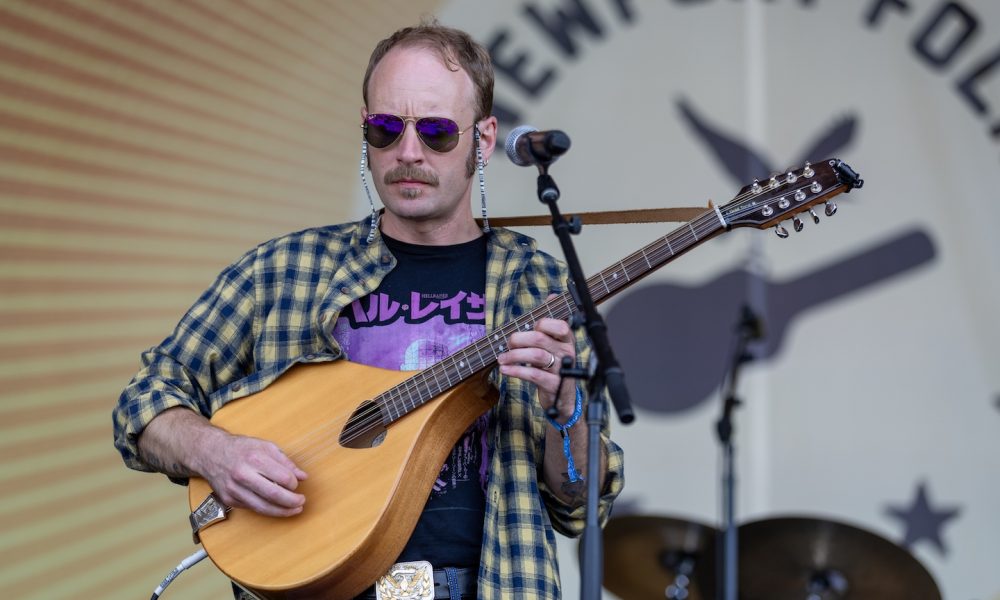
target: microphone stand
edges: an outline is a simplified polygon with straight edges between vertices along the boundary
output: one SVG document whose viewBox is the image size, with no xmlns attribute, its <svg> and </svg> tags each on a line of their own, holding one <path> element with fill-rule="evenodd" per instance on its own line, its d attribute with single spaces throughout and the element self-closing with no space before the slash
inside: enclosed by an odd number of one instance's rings
<svg viewBox="0 0 1000 600">
<path fill-rule="evenodd" d="M 587 406 L 588 444 L 586 519 L 583 538 L 583 562 L 581 574 L 581 599 L 596 600 L 601 596 L 603 570 L 602 541 L 598 517 L 600 466 L 601 428 L 606 409 L 601 389 L 606 387 L 622 424 L 632 423 L 634 418 L 622 370 L 614 356 L 607 334 L 607 328 L 592 299 L 577 255 L 570 236 L 579 233 L 582 226 L 578 217 L 568 222 L 561 214 L 556 203 L 561 193 L 547 170 L 553 159 L 538 161 L 539 173 L 537 187 L 539 200 L 548 206 L 552 215 L 552 226 L 562 248 L 570 275 L 570 292 L 580 312 L 570 321 L 574 327 L 585 326 L 597 360 L 596 368 L 589 377 L 587 388 L 588 401 Z M 569 369 L 564 365 L 560 372 L 560 377 L 588 378 L 588 369 Z"/>
<path fill-rule="evenodd" d="M 738 539 L 735 518 L 735 461 L 734 457 L 732 413 L 743 402 L 735 395 L 741 366 L 755 358 L 747 350 L 749 343 L 762 337 L 760 320 L 752 311 L 748 304 L 743 304 L 740 321 L 737 326 L 737 339 L 729 374 L 728 384 L 723 395 L 723 403 L 722 414 L 716 424 L 717 433 L 723 453 L 722 478 L 722 501 L 723 513 L 720 534 L 722 538 L 720 562 L 722 566 L 718 573 L 719 583 L 717 596 L 718 600 L 737 600 L 738 590 L 737 580 L 738 574 Z"/>
</svg>

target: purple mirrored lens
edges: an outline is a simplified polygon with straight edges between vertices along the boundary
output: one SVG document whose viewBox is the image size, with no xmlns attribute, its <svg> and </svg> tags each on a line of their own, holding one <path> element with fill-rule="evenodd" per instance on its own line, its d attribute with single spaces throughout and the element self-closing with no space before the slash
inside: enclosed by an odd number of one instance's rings
<svg viewBox="0 0 1000 600">
<path fill-rule="evenodd" d="M 459 129 L 457 123 L 449 119 L 432 117 L 428 117 L 417 120 L 416 125 L 417 132 L 426 145 L 432 149 L 439 152 L 443 152 L 453 149 L 457 144 L 459 135 Z"/>
<path fill-rule="evenodd" d="M 367 142 L 371 145 L 377 148 L 383 148 L 391 144 L 400 136 L 404 129 L 405 123 L 401 117 L 389 114 L 369 114 L 366 118 L 366 125 L 365 137 Z"/>
</svg>

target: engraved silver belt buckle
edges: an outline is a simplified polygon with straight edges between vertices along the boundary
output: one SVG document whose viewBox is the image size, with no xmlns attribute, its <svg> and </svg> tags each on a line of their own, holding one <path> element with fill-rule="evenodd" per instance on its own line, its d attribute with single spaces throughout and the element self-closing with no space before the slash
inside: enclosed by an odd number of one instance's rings
<svg viewBox="0 0 1000 600">
<path fill-rule="evenodd" d="M 377 600 L 433 600 L 435 596 L 432 565 L 428 561 L 399 562 L 390 567 L 387 573 L 377 580 L 375 586 Z"/>
</svg>

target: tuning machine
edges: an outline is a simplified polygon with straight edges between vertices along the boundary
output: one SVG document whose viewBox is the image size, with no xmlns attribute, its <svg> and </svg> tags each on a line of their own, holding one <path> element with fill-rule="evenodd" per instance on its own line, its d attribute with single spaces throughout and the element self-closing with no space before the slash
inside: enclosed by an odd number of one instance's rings
<svg viewBox="0 0 1000 600">
<path fill-rule="evenodd" d="M 789 231 L 779 223 L 774 226 L 775 233 L 779 238 L 784 239 L 789 237 Z"/>
<path fill-rule="evenodd" d="M 829 217 L 834 215 L 837 211 L 837 207 L 836 203 L 832 201 L 825 202 L 825 214 Z"/>
</svg>

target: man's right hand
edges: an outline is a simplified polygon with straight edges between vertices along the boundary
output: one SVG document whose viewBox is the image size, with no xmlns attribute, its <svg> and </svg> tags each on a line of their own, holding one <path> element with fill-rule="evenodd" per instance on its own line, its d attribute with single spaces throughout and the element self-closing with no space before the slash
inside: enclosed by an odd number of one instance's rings
<svg viewBox="0 0 1000 600">
<path fill-rule="evenodd" d="M 153 468 L 169 475 L 182 477 L 199 476 L 207 480 L 218 499 L 228 506 L 246 508 L 271 516 L 291 516 L 302 512 L 305 501 L 304 495 L 295 493 L 299 483 L 308 476 L 273 443 L 255 438 L 230 434 L 214 426 L 202 416 L 186 408 L 178 407 L 163 412 L 150 422 L 139 437 L 140 456 Z"/>
</svg>

